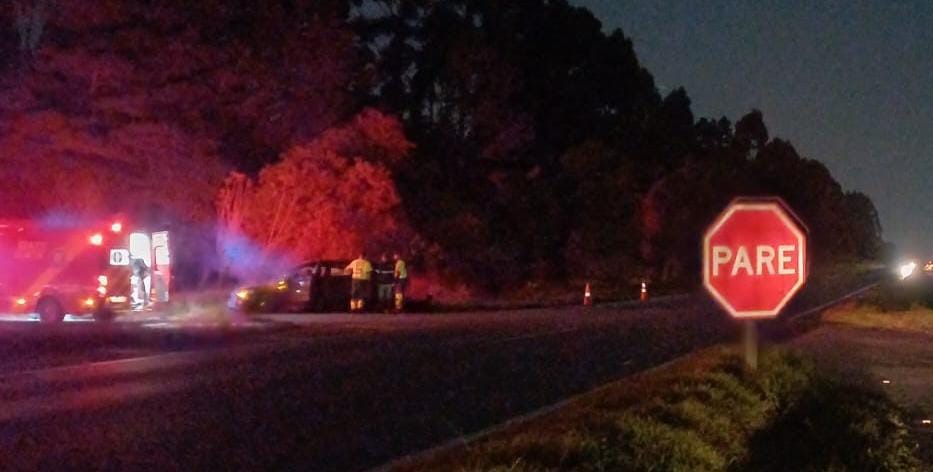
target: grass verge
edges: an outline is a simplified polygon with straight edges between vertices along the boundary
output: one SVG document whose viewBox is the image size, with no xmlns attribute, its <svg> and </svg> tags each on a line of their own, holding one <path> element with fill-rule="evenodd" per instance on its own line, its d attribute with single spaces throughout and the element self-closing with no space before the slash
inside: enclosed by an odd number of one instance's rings
<svg viewBox="0 0 933 472">
<path fill-rule="evenodd" d="M 928 333 L 933 332 L 933 310 L 920 304 L 914 304 L 899 311 L 887 311 L 872 303 L 849 303 L 829 310 L 822 315 L 822 320 L 826 322 L 849 325 L 858 327 L 886 329 L 902 331 L 924 332 Z"/>
<path fill-rule="evenodd" d="M 722 471 L 731 470 L 917 470 L 913 447 L 898 409 L 881 394 L 837 380 L 818 370 L 811 361 L 778 349 L 763 351 L 759 371 L 754 375 L 743 374 L 740 357 L 730 348 L 718 347 L 696 353 L 649 372 L 631 377 L 580 396 L 550 414 L 522 422 L 457 448 L 395 466 L 393 470 L 523 471 L 540 470 Z"/>
</svg>

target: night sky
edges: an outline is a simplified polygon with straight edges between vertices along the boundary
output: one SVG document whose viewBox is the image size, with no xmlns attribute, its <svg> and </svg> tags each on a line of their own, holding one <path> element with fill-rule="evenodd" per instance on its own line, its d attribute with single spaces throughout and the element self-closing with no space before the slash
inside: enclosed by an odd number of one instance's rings
<svg viewBox="0 0 933 472">
<path fill-rule="evenodd" d="M 917 255 L 933 256 L 933 100 L 933 1 L 736 1 L 714 0 L 665 2 L 649 1 L 569 0 L 594 12 L 608 30 L 620 27 L 632 40 L 642 62 L 652 73 L 662 94 L 678 86 L 686 87 L 696 116 L 727 116 L 734 122 L 752 108 L 761 108 L 771 135 L 790 140 L 802 155 L 823 161 L 846 190 L 860 190 L 872 197 L 880 213 L 886 239 Z"/>
</svg>

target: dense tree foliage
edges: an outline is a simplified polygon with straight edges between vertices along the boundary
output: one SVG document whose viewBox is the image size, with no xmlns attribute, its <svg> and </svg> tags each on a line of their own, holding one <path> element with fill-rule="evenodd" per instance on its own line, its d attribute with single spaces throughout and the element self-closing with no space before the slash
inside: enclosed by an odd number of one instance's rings
<svg viewBox="0 0 933 472">
<path fill-rule="evenodd" d="M 395 119 L 371 110 L 366 110 L 349 124 L 329 130 L 310 142 L 297 145 L 285 152 L 279 162 L 266 166 L 254 180 L 238 172 L 230 176 L 221 190 L 219 203 L 224 220 L 218 241 L 222 250 L 230 253 L 231 270 L 242 273 L 255 270 L 252 258 L 257 252 L 241 246 L 244 239 L 288 261 L 319 259 L 339 259 L 365 251 L 369 253 L 406 248 L 414 235 L 406 223 L 399 196 L 391 172 L 407 155 L 411 147 Z"/>
<path fill-rule="evenodd" d="M 288 252 L 297 257 L 348 257 L 362 247 L 412 250 L 417 266 L 493 288 L 533 278 L 596 277 L 621 280 L 647 276 L 688 282 L 697 279 L 699 234 L 716 213 L 735 195 L 777 195 L 786 199 L 809 227 L 818 261 L 876 257 L 881 247 L 881 230 L 873 203 L 865 194 L 844 191 L 820 162 L 800 156 L 789 142 L 770 135 L 762 111 L 754 110 L 737 121 L 695 117 L 684 88 L 661 95 L 621 30 L 606 32 L 590 12 L 558 0 L 423 0 L 141 1 L 17 0 L 0 12 L 0 165 L 0 213 L 29 215 L 61 208 L 93 212 L 119 210 L 210 224 L 219 219 L 222 234 L 240 234 L 263 251 Z"/>
<path fill-rule="evenodd" d="M 364 1 L 358 28 L 381 79 L 371 90 L 370 100 L 402 116 L 418 148 L 409 168 L 400 173 L 401 190 L 418 229 L 441 245 L 460 273 L 488 274 L 490 265 L 509 270 L 497 270 L 493 285 L 525 278 L 539 271 L 559 278 L 571 275 L 624 278 L 649 276 L 664 279 L 695 279 L 698 273 L 699 238 L 704 226 L 737 194 L 783 196 L 810 226 L 817 255 L 827 262 L 841 257 L 874 257 L 881 239 L 876 212 L 867 198 L 847 197 L 822 164 L 799 156 L 788 142 L 770 137 L 762 113 L 755 109 L 732 125 L 726 118 L 695 120 L 686 91 L 680 88 L 660 97 L 650 74 L 640 65 L 629 40 L 618 30 L 605 34 L 591 13 L 558 0 L 424 2 L 416 0 Z M 450 238 L 451 227 L 461 229 L 459 238 Z"/>
</svg>

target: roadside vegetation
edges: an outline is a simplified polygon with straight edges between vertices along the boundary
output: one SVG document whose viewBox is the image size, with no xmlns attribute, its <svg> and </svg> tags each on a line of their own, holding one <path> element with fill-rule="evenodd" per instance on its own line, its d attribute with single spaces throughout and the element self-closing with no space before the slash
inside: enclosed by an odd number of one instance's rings
<svg viewBox="0 0 933 472">
<path fill-rule="evenodd" d="M 741 359 L 732 349 L 719 347 L 697 353 L 655 370 L 626 379 L 578 397 L 556 411 L 418 462 L 399 466 L 398 470 L 524 471 L 539 470 L 723 471 L 732 470 L 872 470 L 887 471 L 918 470 L 919 466 L 901 411 L 882 394 L 834 377 L 804 358 L 776 348 L 764 351 L 757 374 L 744 374 Z"/>
<path fill-rule="evenodd" d="M 890 313 L 912 311 L 916 311 L 922 308 L 933 309 L 933 279 L 925 273 L 916 273 L 904 281 L 890 275 L 874 290 L 861 300 L 861 306 L 868 308 L 874 308 L 881 312 Z"/>
<path fill-rule="evenodd" d="M 918 303 L 911 304 L 901 309 L 884 309 L 873 303 L 852 303 L 831 310 L 824 314 L 822 319 L 827 322 L 843 324 L 866 328 L 875 328 L 905 331 L 923 332 L 928 333 L 933 332 L 933 309 Z"/>
</svg>

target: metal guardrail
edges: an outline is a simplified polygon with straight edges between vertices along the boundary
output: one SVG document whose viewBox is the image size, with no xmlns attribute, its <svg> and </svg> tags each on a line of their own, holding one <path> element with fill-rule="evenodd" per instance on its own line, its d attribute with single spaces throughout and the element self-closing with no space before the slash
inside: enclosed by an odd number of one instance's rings
<svg viewBox="0 0 933 472">
<path fill-rule="evenodd" d="M 861 295 L 878 286 L 881 282 L 877 281 L 846 294 L 836 299 L 784 318 L 787 323 L 820 313 L 828 309 L 859 297 Z"/>
</svg>

